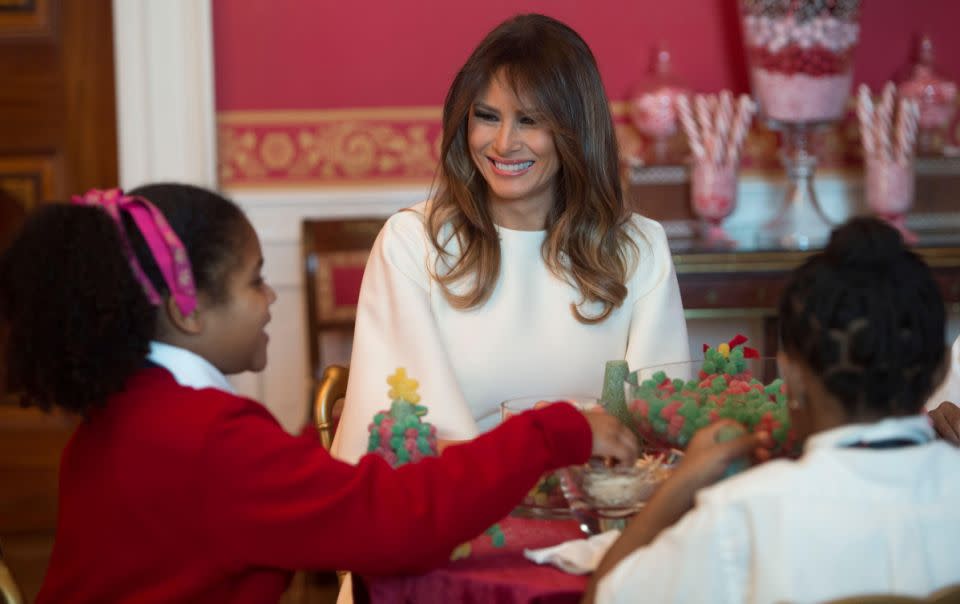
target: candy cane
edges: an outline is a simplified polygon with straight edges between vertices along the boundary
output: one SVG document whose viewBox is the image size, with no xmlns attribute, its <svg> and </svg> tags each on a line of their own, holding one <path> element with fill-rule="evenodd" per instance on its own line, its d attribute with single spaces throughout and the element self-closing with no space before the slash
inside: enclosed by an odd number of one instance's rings
<svg viewBox="0 0 960 604">
<path fill-rule="evenodd" d="M 857 103 L 857 112 L 860 128 L 861 138 L 866 156 L 875 155 L 876 149 L 873 126 L 874 112 L 873 104 L 870 95 L 869 89 L 865 84 L 861 84 L 858 90 Z"/>
<path fill-rule="evenodd" d="M 699 160 L 704 160 L 706 156 L 699 132 L 691 109 L 689 99 L 687 95 L 680 95 L 676 100 L 677 108 L 681 123 L 688 140 L 688 143 L 695 157 Z"/>
</svg>

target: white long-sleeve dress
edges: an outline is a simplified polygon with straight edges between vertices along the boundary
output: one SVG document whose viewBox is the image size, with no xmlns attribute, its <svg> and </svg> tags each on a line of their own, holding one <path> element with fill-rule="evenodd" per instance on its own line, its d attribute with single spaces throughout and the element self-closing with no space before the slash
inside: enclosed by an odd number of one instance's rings
<svg viewBox="0 0 960 604">
<path fill-rule="evenodd" d="M 605 361 L 624 358 L 632 368 L 689 360 L 690 354 L 678 283 L 664 230 L 658 223 L 635 214 L 629 224 L 640 253 L 628 281 L 628 297 L 603 323 L 585 325 L 574 318 L 569 305 L 581 302 L 578 290 L 549 271 L 540 254 L 546 231 L 517 231 L 499 227 L 502 266 L 494 292 L 481 307 L 464 310 L 451 307 L 431 275 L 437 256 L 424 226 L 425 202 L 391 216 L 372 248 L 361 286 L 346 402 L 333 448 L 334 455 L 353 463 L 366 452 L 368 426 L 376 412 L 389 406 L 387 377 L 400 367 L 420 383 L 421 402 L 430 410 L 426 419 L 437 427 L 439 439 L 466 440 L 497 424 L 500 401 L 521 396 L 600 395 Z M 600 305 L 582 305 L 582 312 L 594 315 Z"/>
</svg>

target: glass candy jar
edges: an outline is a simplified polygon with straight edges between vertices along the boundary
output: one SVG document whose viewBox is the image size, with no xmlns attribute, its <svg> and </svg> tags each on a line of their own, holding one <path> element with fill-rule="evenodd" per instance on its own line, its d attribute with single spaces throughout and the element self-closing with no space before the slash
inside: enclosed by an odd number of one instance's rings
<svg viewBox="0 0 960 604">
<path fill-rule="evenodd" d="M 918 134 L 917 149 L 921 154 L 940 154 L 944 143 L 944 134 L 954 115 L 956 105 L 957 87 L 955 83 L 948 80 L 937 72 L 934 66 L 934 49 L 930 36 L 924 35 L 919 37 L 915 53 L 915 63 L 906 70 L 899 82 L 898 89 L 900 96 L 916 100 L 919 107 Z"/>
<path fill-rule="evenodd" d="M 673 74 L 670 52 L 661 47 L 654 50 L 648 76 L 635 87 L 629 102 L 629 116 L 632 124 L 650 143 L 651 152 L 646 154 L 645 160 L 649 163 L 671 163 L 671 142 L 679 130 L 676 102 L 677 96 L 690 93 Z"/>
</svg>

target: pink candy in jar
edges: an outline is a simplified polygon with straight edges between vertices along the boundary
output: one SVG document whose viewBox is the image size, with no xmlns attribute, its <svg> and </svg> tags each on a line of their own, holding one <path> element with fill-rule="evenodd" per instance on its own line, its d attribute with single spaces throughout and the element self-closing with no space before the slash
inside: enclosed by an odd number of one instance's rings
<svg viewBox="0 0 960 604">
<path fill-rule="evenodd" d="M 825 3 L 817 0 L 783 1 L 759 0 L 741 0 L 742 23 L 753 91 L 766 118 L 782 122 L 822 122 L 838 120 L 843 115 L 852 82 L 851 57 L 859 36 L 859 0 L 836 0 Z"/>
<path fill-rule="evenodd" d="M 638 132 L 653 141 L 653 158 L 662 163 L 668 160 L 668 140 L 678 132 L 678 118 L 675 107 L 676 100 L 680 95 L 687 94 L 687 90 L 677 82 L 672 73 L 670 53 L 661 47 L 654 51 L 649 77 L 637 86 L 629 102 L 629 114 L 631 122 Z"/>
<path fill-rule="evenodd" d="M 920 36 L 916 53 L 916 63 L 911 67 L 897 88 L 901 97 L 916 100 L 919 107 L 919 150 L 925 152 L 935 152 L 940 150 L 941 142 L 935 136 L 945 129 L 954 115 L 957 92 L 956 84 L 937 74 L 933 65 L 934 53 L 932 42 L 928 36 Z"/>
<path fill-rule="evenodd" d="M 692 167 L 691 182 L 692 204 L 693 212 L 703 221 L 702 237 L 709 242 L 714 243 L 727 242 L 732 240 L 722 227 L 722 221 L 733 212 L 736 200 L 738 171 L 736 162 L 719 163 L 708 161 L 694 161 Z"/>
<path fill-rule="evenodd" d="M 886 220 L 899 229 L 906 243 L 911 244 L 917 241 L 916 235 L 905 226 L 905 219 L 907 212 L 912 204 L 914 192 L 914 174 L 912 161 L 901 161 L 880 156 L 866 156 L 865 161 L 865 184 L 866 204 L 873 213 Z"/>
</svg>

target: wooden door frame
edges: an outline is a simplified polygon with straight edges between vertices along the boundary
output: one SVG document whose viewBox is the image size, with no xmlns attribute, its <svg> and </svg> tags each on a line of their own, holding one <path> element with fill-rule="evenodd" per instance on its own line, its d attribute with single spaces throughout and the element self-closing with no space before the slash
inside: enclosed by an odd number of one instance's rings
<svg viewBox="0 0 960 604">
<path fill-rule="evenodd" d="M 177 181 L 209 187 L 217 187 L 217 147 L 214 88 L 211 0 L 113 0 L 114 46 L 118 142 L 118 162 L 120 185 L 126 190 L 148 182 Z"/>
</svg>

